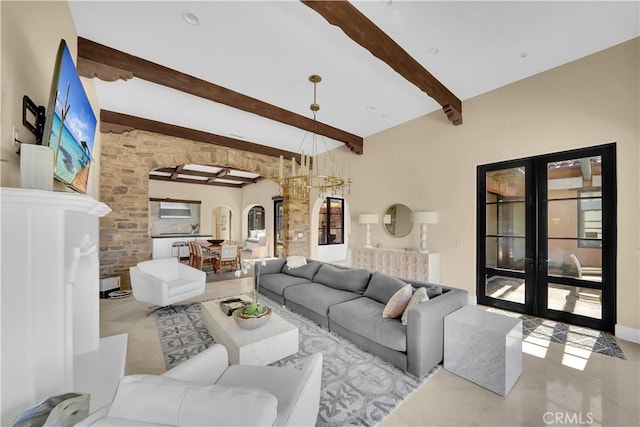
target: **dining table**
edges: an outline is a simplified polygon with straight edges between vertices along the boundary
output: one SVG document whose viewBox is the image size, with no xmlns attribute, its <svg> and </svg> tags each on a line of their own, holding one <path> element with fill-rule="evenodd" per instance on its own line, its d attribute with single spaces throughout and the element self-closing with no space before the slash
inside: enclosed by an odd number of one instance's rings
<svg viewBox="0 0 640 427">
<path fill-rule="evenodd" d="M 216 240 L 212 242 L 208 240 L 200 240 L 196 242 L 201 245 L 204 250 L 210 253 L 220 254 L 219 253 L 222 247 L 223 241 Z"/>
</svg>

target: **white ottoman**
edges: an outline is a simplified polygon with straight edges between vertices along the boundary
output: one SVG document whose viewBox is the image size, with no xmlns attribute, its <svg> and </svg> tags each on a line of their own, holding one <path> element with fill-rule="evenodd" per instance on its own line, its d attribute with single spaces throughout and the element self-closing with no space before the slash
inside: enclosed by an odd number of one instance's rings
<svg viewBox="0 0 640 427">
<path fill-rule="evenodd" d="M 521 374 L 522 370 L 522 320 L 486 311 L 473 306 L 466 306 L 446 316 L 444 320 L 444 368 L 462 377 L 503 396 L 507 395 Z"/>
</svg>

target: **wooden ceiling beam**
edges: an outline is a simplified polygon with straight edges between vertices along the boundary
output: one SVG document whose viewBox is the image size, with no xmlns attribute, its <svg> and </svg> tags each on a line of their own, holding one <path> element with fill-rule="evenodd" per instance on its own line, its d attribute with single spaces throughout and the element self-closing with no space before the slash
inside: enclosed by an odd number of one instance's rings
<svg viewBox="0 0 640 427">
<path fill-rule="evenodd" d="M 262 145 L 243 140 L 236 139 L 193 129 L 137 117 L 107 110 L 100 110 L 100 131 L 104 133 L 112 132 L 115 133 L 123 133 L 119 131 L 130 131 L 134 129 L 156 133 L 169 136 L 218 145 L 240 150 L 247 151 L 274 157 L 278 157 L 281 155 L 286 159 L 296 158 L 297 162 L 302 163 L 301 154 Z"/>
<path fill-rule="evenodd" d="M 185 166 L 181 165 L 172 170 L 172 175 L 170 176 L 171 180 L 174 180 L 178 178 L 178 176 Z"/>
<path fill-rule="evenodd" d="M 177 168 L 162 168 L 156 169 L 156 171 L 165 173 L 176 174 L 192 176 L 203 177 L 209 178 L 213 180 L 217 179 L 221 179 L 237 181 L 244 183 L 255 183 L 257 178 L 238 177 L 233 175 L 219 176 L 219 173 L 214 173 L 198 171 L 184 168 L 184 165 Z M 176 169 L 180 169 L 179 173 Z"/>
<path fill-rule="evenodd" d="M 353 152 L 357 154 L 363 154 L 363 138 L 312 119 L 215 84 L 109 47 L 78 36 L 78 68 L 83 76 L 90 78 L 104 76 L 104 69 L 118 70 L 107 78 L 114 79 L 121 75 L 131 75 L 144 80 L 171 88 L 279 122 L 288 125 L 319 134 L 344 143 Z"/>
<path fill-rule="evenodd" d="M 177 199 L 167 198 L 156 198 L 150 197 L 149 200 L 151 202 L 166 202 L 183 203 L 198 204 L 202 205 L 202 201 L 198 200 Z"/>
<path fill-rule="evenodd" d="M 217 186 L 235 188 L 241 188 L 246 185 L 245 183 L 241 184 L 237 184 L 216 182 L 208 183 L 208 181 L 202 181 L 182 178 L 178 178 L 174 180 L 171 179 L 171 177 L 155 175 L 149 175 L 149 179 L 152 180 L 168 181 L 182 183 L 213 186 Z"/>
<path fill-rule="evenodd" d="M 372 54 L 387 64 L 406 79 L 439 103 L 449 119 L 455 125 L 462 125 L 462 103 L 457 97 L 393 40 L 355 7 L 347 1 L 330 1 L 302 0 L 300 1 L 318 13 L 330 23 L 342 29 L 345 34 Z"/>
</svg>

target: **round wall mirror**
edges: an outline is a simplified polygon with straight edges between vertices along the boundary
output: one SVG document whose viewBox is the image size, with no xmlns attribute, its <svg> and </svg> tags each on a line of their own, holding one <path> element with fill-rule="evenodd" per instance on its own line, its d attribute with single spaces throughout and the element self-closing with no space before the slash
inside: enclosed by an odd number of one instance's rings
<svg viewBox="0 0 640 427">
<path fill-rule="evenodd" d="M 390 236 L 400 238 L 408 235 L 412 228 L 412 210 L 407 206 L 403 204 L 394 204 L 387 209 L 383 217 L 383 224 L 385 230 Z"/>
</svg>

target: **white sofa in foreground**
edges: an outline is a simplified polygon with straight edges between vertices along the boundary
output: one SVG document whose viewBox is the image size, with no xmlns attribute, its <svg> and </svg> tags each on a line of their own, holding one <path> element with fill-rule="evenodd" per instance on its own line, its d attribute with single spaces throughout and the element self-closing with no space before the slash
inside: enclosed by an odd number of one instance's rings
<svg viewBox="0 0 640 427">
<path fill-rule="evenodd" d="M 322 353 L 317 353 L 310 356 L 302 370 L 264 366 L 234 365 L 228 366 L 228 351 L 221 345 L 215 344 L 208 349 L 161 375 L 135 375 L 123 377 L 112 403 L 89 416 L 76 426 L 311 426 L 315 425 L 319 407 L 322 366 Z"/>
</svg>

